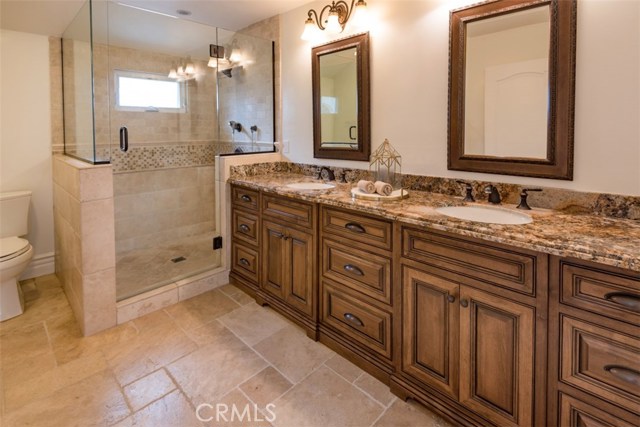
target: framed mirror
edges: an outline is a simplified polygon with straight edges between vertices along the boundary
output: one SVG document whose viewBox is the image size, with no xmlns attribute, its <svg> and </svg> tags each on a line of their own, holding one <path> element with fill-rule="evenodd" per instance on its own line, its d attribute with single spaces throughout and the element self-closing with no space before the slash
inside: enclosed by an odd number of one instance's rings
<svg viewBox="0 0 640 427">
<path fill-rule="evenodd" d="M 314 157 L 336 159 L 369 161 L 370 151 L 370 91 L 369 68 L 369 34 L 365 33 L 346 38 L 316 47 L 312 49 L 313 120 L 314 146 Z"/>
<path fill-rule="evenodd" d="M 450 65 L 448 143 L 448 169 L 455 170 L 573 180 L 574 95 L 576 26 L 576 0 L 494 0 L 451 11 L 450 19 Z"/>
</svg>

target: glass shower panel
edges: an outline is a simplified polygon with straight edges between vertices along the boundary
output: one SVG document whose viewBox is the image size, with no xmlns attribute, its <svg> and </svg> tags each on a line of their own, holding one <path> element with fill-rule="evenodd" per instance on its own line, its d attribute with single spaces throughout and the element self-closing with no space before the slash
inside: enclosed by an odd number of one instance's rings
<svg viewBox="0 0 640 427">
<path fill-rule="evenodd" d="M 116 267 L 117 299 L 121 300 L 217 267 L 220 263 L 220 250 L 213 250 L 212 239 L 219 234 L 216 223 L 214 158 L 217 151 L 218 131 L 216 70 L 208 66 L 210 45 L 217 45 L 216 28 L 107 1 L 109 9 L 109 42 L 102 52 L 107 59 L 101 62 L 104 68 L 95 74 L 102 76 L 101 84 L 109 90 L 109 124 L 98 127 L 111 137 L 116 225 Z M 126 151 L 121 150 L 122 129 L 126 129 L 129 144 Z"/>
<path fill-rule="evenodd" d="M 62 37 L 63 90 L 64 128 L 64 144 L 65 154 L 93 163 L 108 163 L 110 159 L 109 144 L 103 142 L 101 149 L 97 147 L 98 141 L 95 134 L 96 104 L 101 99 L 94 99 L 94 86 L 93 73 L 95 48 L 97 41 L 106 38 L 106 5 L 102 3 L 94 3 L 87 1 L 81 8 L 73 20 L 65 30 Z"/>
<path fill-rule="evenodd" d="M 218 41 L 224 53 L 218 61 L 218 111 L 220 127 L 220 144 L 225 147 L 225 152 L 246 152 L 273 151 L 275 138 L 274 107 L 274 50 L 272 41 L 237 32 L 218 29 Z"/>
</svg>

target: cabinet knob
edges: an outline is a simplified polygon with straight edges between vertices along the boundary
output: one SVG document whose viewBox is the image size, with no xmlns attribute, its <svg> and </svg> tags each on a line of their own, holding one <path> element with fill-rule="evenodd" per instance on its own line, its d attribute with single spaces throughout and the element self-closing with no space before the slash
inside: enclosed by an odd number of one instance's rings
<svg viewBox="0 0 640 427">
<path fill-rule="evenodd" d="M 351 313 L 348 313 L 348 312 L 344 314 L 344 318 L 351 323 L 361 327 L 364 326 L 364 323 L 356 316 Z"/>
<path fill-rule="evenodd" d="M 636 370 L 616 365 L 608 365 L 604 367 L 604 370 L 610 373 L 619 379 L 636 386 L 640 388 L 640 372 L 636 371 Z"/>
<path fill-rule="evenodd" d="M 460 305 L 465 308 L 468 307 L 469 304 L 467 300 L 465 299 L 461 299 L 460 301 Z"/>
<path fill-rule="evenodd" d="M 250 227 L 248 225 L 244 224 L 240 224 L 239 227 L 239 228 L 241 231 L 246 233 L 250 231 Z"/>
<path fill-rule="evenodd" d="M 631 310 L 635 312 L 640 313 L 640 296 L 631 293 L 619 292 L 613 292 L 605 295 L 604 298 L 607 300 Z"/>
<path fill-rule="evenodd" d="M 448 302 L 453 303 L 455 301 L 455 297 L 452 295 L 448 295 L 447 298 Z"/>
<path fill-rule="evenodd" d="M 344 270 L 350 273 L 352 273 L 359 276 L 364 276 L 364 272 L 359 268 L 356 266 L 349 264 L 347 264 L 343 266 Z"/>
</svg>

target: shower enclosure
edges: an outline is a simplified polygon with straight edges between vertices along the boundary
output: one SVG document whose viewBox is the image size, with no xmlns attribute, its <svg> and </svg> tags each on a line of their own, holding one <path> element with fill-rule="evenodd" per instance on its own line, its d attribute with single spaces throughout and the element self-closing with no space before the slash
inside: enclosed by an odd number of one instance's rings
<svg viewBox="0 0 640 427">
<path fill-rule="evenodd" d="M 225 153 L 274 150 L 273 42 L 250 36 L 113 2 L 94 2 L 88 1 L 62 36 L 65 133 L 65 154 L 93 163 L 112 163 L 114 178 L 117 300 L 121 300 L 220 267 L 221 251 L 216 237 L 220 235 L 220 217 L 215 194 L 215 156 Z"/>
</svg>

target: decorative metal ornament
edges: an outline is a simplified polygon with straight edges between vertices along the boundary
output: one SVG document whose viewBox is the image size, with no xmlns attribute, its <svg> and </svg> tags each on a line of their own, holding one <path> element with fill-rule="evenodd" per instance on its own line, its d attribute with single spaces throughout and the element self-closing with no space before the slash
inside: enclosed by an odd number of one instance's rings
<svg viewBox="0 0 640 427">
<path fill-rule="evenodd" d="M 391 145 L 387 139 L 385 139 L 381 146 L 376 149 L 372 154 L 370 158 L 370 163 L 369 170 L 374 173 L 375 181 L 382 181 L 391 184 L 394 189 L 401 189 L 401 155 Z"/>
</svg>

